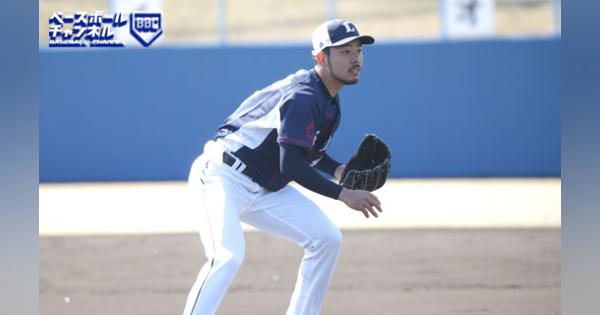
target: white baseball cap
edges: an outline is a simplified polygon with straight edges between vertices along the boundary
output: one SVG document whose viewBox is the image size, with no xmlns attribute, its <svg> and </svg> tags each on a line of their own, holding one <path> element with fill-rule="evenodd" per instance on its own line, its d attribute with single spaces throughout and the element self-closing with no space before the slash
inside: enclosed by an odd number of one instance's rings
<svg viewBox="0 0 600 315">
<path fill-rule="evenodd" d="M 340 46 L 356 39 L 360 40 L 362 44 L 373 44 L 375 40 L 372 36 L 366 35 L 360 35 L 357 28 L 349 21 L 338 19 L 334 19 L 326 22 L 317 27 L 314 31 L 312 37 L 313 50 L 312 51 L 313 56 L 316 55 L 325 48 L 330 47 Z"/>
</svg>

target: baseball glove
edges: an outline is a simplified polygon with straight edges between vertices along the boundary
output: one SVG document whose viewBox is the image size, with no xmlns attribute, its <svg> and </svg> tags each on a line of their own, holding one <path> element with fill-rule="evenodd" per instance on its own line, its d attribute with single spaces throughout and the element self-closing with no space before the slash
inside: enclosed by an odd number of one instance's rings
<svg viewBox="0 0 600 315">
<path fill-rule="evenodd" d="M 367 134 L 361 143 L 358 149 L 348 162 L 341 176 L 339 184 L 346 188 L 354 190 L 364 190 L 373 191 L 383 186 L 389 174 L 391 167 L 391 153 L 388 146 L 377 136 L 373 134 Z"/>
</svg>

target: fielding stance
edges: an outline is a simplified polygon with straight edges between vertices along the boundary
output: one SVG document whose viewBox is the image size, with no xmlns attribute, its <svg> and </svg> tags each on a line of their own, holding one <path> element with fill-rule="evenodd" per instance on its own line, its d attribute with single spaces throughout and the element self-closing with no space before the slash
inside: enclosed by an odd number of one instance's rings
<svg viewBox="0 0 600 315">
<path fill-rule="evenodd" d="M 206 315 L 215 314 L 228 288 L 244 259 L 245 244 L 241 221 L 275 236 L 293 241 L 304 249 L 304 256 L 299 268 L 297 280 L 286 315 L 319 315 L 330 280 L 335 268 L 342 237 L 340 231 L 316 205 L 287 183 L 294 181 L 314 192 L 344 202 L 349 208 L 362 212 L 366 218 L 382 210 L 377 196 L 366 190 L 351 190 L 337 184 L 322 176 L 315 168 L 338 179 L 342 176 L 345 166 L 324 153 L 340 122 L 340 106 L 338 93 L 343 86 L 357 84 L 363 62 L 362 44 L 374 44 L 374 37 L 360 34 L 352 23 L 344 20 L 333 20 L 320 25 L 314 32 L 312 38 L 315 67 L 310 70 L 301 70 L 254 93 L 220 126 L 214 139 L 206 143 L 203 154 L 196 159 L 191 169 L 189 183 L 193 193 L 194 206 L 201 211 L 202 219 L 200 230 L 201 238 L 208 260 L 200 271 L 187 299 L 184 315 Z"/>
</svg>

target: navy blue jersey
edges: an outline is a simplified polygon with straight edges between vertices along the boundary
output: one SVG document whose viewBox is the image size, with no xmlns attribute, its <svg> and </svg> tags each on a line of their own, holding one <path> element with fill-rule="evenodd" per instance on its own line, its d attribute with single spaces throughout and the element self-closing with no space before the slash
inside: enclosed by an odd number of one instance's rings
<svg viewBox="0 0 600 315">
<path fill-rule="evenodd" d="M 312 70 L 301 70 L 256 92 L 246 99 L 224 122 L 219 128 L 216 138 L 220 138 L 231 153 L 245 163 L 255 181 L 267 190 L 276 191 L 284 187 L 290 180 L 282 176 L 280 171 L 279 143 L 285 143 L 305 148 L 305 160 L 313 166 L 321 159 L 340 122 L 339 98 L 331 96 L 316 72 Z"/>
</svg>

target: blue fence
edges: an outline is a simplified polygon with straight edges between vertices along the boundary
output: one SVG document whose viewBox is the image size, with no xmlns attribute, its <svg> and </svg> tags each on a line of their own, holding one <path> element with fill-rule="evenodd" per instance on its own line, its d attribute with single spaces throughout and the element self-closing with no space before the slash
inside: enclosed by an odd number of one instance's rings
<svg viewBox="0 0 600 315">
<path fill-rule="evenodd" d="M 342 123 L 329 149 L 330 155 L 342 161 L 349 157 L 364 133 L 377 133 L 389 142 L 393 151 L 393 177 L 412 177 L 560 176 L 560 39 L 381 44 L 365 47 L 365 64 L 360 84 L 342 89 Z M 246 47 L 229 47 L 78 50 L 41 50 L 40 55 L 40 182 L 83 181 L 170 180 L 185 179 L 192 161 L 201 151 L 204 142 L 211 138 L 220 122 L 233 111 L 242 100 L 254 91 L 298 69 L 312 67 L 309 47 Z"/>
</svg>

